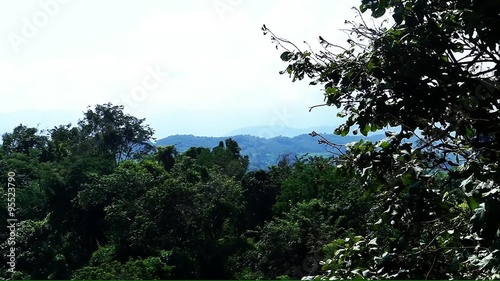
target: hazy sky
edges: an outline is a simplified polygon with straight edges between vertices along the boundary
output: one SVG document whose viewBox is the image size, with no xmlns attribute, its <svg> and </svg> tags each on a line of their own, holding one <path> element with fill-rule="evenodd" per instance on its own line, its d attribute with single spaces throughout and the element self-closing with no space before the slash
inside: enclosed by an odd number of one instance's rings
<svg viewBox="0 0 500 281">
<path fill-rule="evenodd" d="M 309 112 L 307 107 L 324 102 L 320 86 L 310 86 L 305 81 L 292 83 L 288 76 L 277 74 L 287 66 L 278 58 L 281 53 L 260 30 L 263 23 L 278 35 L 297 43 L 307 41 L 316 47 L 319 35 L 332 42 L 344 45 L 347 37 L 340 29 L 345 28 L 345 19 L 354 19 L 355 13 L 350 7 L 359 5 L 360 1 L 310 1 L 188 0 L 138 1 L 50 0 L 24 1 L 1 1 L 0 6 L 0 66 L 1 132 L 10 131 L 18 123 L 44 128 L 67 123 L 75 123 L 87 106 L 109 102 L 126 106 L 126 112 L 138 118 L 143 118 L 156 130 L 158 138 L 173 134 L 187 134 L 219 136 L 240 127 L 261 125 L 275 131 L 284 126 L 299 128 L 339 124 L 335 109 L 323 107 Z"/>
</svg>

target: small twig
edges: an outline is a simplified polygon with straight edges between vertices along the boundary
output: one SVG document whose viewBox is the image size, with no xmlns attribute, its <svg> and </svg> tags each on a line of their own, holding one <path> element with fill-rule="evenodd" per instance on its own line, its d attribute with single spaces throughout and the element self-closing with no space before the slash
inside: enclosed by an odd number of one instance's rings
<svg viewBox="0 0 500 281">
<path fill-rule="evenodd" d="M 346 146 L 342 144 L 337 144 L 333 143 L 327 139 L 323 136 L 314 131 L 309 134 L 309 135 L 313 137 L 319 136 L 322 139 L 318 140 L 318 144 L 325 144 L 337 150 L 340 153 L 337 153 L 330 151 L 327 149 L 326 150 L 331 153 L 334 154 L 342 156 L 345 153 L 338 147 L 342 146 Z"/>
<path fill-rule="evenodd" d="M 309 107 L 309 112 L 311 112 L 313 108 L 325 106 L 328 106 L 328 104 L 318 104 L 320 105 L 316 105 Z"/>
<path fill-rule="evenodd" d="M 329 52 L 327 49 L 327 48 L 331 46 L 334 47 L 339 48 L 347 52 L 348 50 L 345 48 L 341 46 L 334 44 L 331 43 L 324 39 L 320 36 L 319 39 L 320 39 L 320 43 L 325 50 Z M 322 45 L 325 43 L 326 47 Z"/>
<path fill-rule="evenodd" d="M 277 42 L 281 47 L 287 50 L 289 50 L 280 43 L 283 42 L 291 45 L 296 48 L 295 49 L 301 53 L 303 52 L 293 43 L 288 40 L 282 38 L 278 38 L 271 30 L 264 25 L 263 27 L 263 31 L 265 32 L 269 32 L 271 34 L 271 38 L 272 40 Z"/>
<path fill-rule="evenodd" d="M 426 275 L 425 280 L 428 280 L 428 278 L 436 262 L 438 254 L 438 251 L 436 251 L 434 255 L 434 259 L 432 264 L 429 270 Z M 436 248 L 438 246 L 437 243 L 437 241 L 435 241 Z"/>
</svg>

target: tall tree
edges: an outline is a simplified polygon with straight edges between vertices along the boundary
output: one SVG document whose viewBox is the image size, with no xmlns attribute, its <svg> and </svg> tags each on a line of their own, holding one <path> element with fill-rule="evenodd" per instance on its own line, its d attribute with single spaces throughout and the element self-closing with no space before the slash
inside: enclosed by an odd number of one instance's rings
<svg viewBox="0 0 500 281">
<path fill-rule="evenodd" d="M 37 128 L 30 128 L 24 125 L 20 124 L 19 126 L 15 127 L 12 133 L 6 133 L 2 135 L 2 149 L 6 156 L 13 153 L 21 153 L 27 155 L 34 152 L 31 150 L 39 150 L 39 156 L 42 151 L 46 149 L 48 138 L 47 136 L 41 134 Z"/>
<path fill-rule="evenodd" d="M 88 151 L 93 151 L 102 155 L 108 155 L 117 161 L 136 158 L 149 153 L 154 149 L 150 142 L 155 131 L 147 125 L 143 124 L 146 119 L 139 119 L 123 112 L 123 106 L 115 106 L 110 103 L 101 105 L 96 105 L 94 110 L 88 109 L 84 114 L 84 118 L 78 122 L 81 133 L 83 148 Z"/>
<path fill-rule="evenodd" d="M 280 58 L 289 64 L 284 71 L 295 81 L 310 78 L 312 84 L 324 85 L 325 105 L 341 108 L 339 115 L 346 120 L 334 133 L 344 136 L 350 132 L 366 134 L 391 126 L 399 129 L 394 132 L 386 131 L 387 138 L 376 143 L 363 142 L 350 146 L 347 154 L 340 162 L 347 170 L 369 181 L 375 180 L 380 183 L 377 190 L 385 199 L 390 215 L 383 217 L 384 221 L 399 229 L 400 236 L 395 238 L 405 242 L 410 237 L 417 239 L 415 243 L 402 243 L 404 250 L 387 249 L 394 258 L 391 262 L 400 265 L 391 267 L 384 263 L 374 264 L 372 268 L 383 268 L 381 278 L 497 278 L 500 240 L 500 198 L 498 194 L 500 179 L 499 165 L 500 153 L 500 80 L 500 1 L 463 0 L 441 1 L 411 0 L 362 0 L 358 10 L 361 17 L 361 22 L 346 21 L 350 25 L 348 46 L 340 46 L 320 36 L 319 41 L 324 49 L 316 52 L 310 49 L 303 50 L 287 40 L 279 38 L 264 25 L 263 32 L 270 35 L 274 43 L 285 49 Z M 449 220 L 451 206 L 438 203 L 447 201 L 447 195 L 431 176 L 437 169 L 449 171 L 450 180 L 461 180 L 471 212 L 468 219 L 469 229 L 458 238 L 463 246 L 445 252 L 445 245 L 435 241 L 449 241 L 445 234 L 459 228 L 461 217 Z M 375 19 L 391 12 L 393 22 L 370 27 L 362 16 L 369 10 Z M 449 256 L 455 256 L 453 264 L 460 263 L 462 270 L 442 266 Z M 417 225 L 423 229 L 418 234 L 411 231 Z M 410 137 L 420 139 L 417 144 L 411 144 Z"/>
</svg>

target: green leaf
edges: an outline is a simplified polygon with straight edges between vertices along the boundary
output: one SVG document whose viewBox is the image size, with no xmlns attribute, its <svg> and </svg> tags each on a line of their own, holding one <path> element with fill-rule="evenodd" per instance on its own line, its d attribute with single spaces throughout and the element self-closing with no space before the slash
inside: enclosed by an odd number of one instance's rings
<svg viewBox="0 0 500 281">
<path fill-rule="evenodd" d="M 472 137 L 473 136 L 473 132 L 471 128 L 468 126 L 465 127 L 465 132 L 466 136 L 468 139 Z"/>
<path fill-rule="evenodd" d="M 371 72 L 375 64 L 373 60 L 374 59 L 370 59 L 367 64 L 367 69 L 368 73 L 372 73 Z"/>
<path fill-rule="evenodd" d="M 403 184 L 407 185 L 411 184 L 412 180 L 413 180 L 413 176 L 410 174 L 404 174 L 401 179 L 402 179 Z"/>
<path fill-rule="evenodd" d="M 366 4 L 362 4 L 361 6 L 360 4 L 359 10 L 362 12 L 360 13 L 364 13 L 368 8 Z"/>
<path fill-rule="evenodd" d="M 389 0 L 380 0 L 379 8 L 380 7 L 387 8 L 389 4 Z"/>
<path fill-rule="evenodd" d="M 345 124 L 341 125 L 337 128 L 334 130 L 334 134 L 337 135 L 345 136 L 349 133 L 350 129 L 350 126 L 349 126 Z"/>
<path fill-rule="evenodd" d="M 282 53 L 280 57 L 283 61 L 289 61 L 291 58 L 293 54 L 292 52 L 286 51 Z"/>
<path fill-rule="evenodd" d="M 393 18 L 396 24 L 398 24 L 398 25 L 402 23 L 403 19 L 403 17 L 401 13 L 394 13 L 393 16 Z"/>
<path fill-rule="evenodd" d="M 389 146 L 389 142 L 385 140 L 377 142 L 377 145 L 376 146 L 381 148 L 384 149 Z"/>
<path fill-rule="evenodd" d="M 344 126 L 346 127 L 341 131 L 341 136 L 343 136 L 343 137 L 347 135 L 349 133 L 350 129 L 348 126 Z"/>
<path fill-rule="evenodd" d="M 384 15 L 386 11 L 387 10 L 383 7 L 379 7 L 379 8 L 372 12 L 372 17 L 377 18 L 378 18 Z"/>
<path fill-rule="evenodd" d="M 466 198 L 467 203 L 471 211 L 473 211 L 478 207 L 480 203 L 478 202 L 471 196 L 471 197 Z"/>
<path fill-rule="evenodd" d="M 371 130 L 371 126 L 370 125 L 366 125 L 362 128 L 361 132 L 363 136 L 367 136 L 368 132 L 372 131 Z"/>
<path fill-rule="evenodd" d="M 325 89 L 326 94 L 329 95 L 336 95 L 340 92 L 338 88 L 334 87 L 329 87 Z"/>
</svg>

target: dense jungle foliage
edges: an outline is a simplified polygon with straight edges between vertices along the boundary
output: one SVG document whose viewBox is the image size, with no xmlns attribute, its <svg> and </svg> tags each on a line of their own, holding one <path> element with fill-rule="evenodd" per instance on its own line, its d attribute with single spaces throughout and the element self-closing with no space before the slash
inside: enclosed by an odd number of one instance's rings
<svg viewBox="0 0 500 281">
<path fill-rule="evenodd" d="M 179 154 L 173 146 L 153 147 L 149 142 L 153 132 L 142 120 L 124 114 L 121 107 L 105 104 L 88 110 L 77 126 L 60 126 L 49 131 L 48 135 L 22 125 L 3 135 L 0 167 L 4 184 L 11 178 L 15 187 L 16 251 L 15 273 L 11 276 L 4 264 L 3 278 L 31 279 L 258 279 L 285 276 L 296 278 L 318 272 L 323 246 L 338 237 L 365 231 L 373 196 L 363 190 L 359 182 L 339 175 L 328 159 L 316 157 L 297 159 L 292 166 L 286 157 L 267 171 L 261 170 L 248 172 L 248 157 L 241 155 L 239 145 L 230 138 L 213 148 L 193 147 Z M 2 232 L 2 250 L 7 252 L 10 247 L 7 233 Z M 1 214 L 4 221 L 10 218 L 4 207 Z M 7 196 L 2 196 L 2 205 L 7 206 Z"/>
<path fill-rule="evenodd" d="M 0 151 L 0 173 L 4 192 L 0 205 L 9 206 L 15 186 L 15 208 L 2 207 L 0 218 L 16 231 L 15 239 L 1 231 L 1 252 L 10 254 L 15 246 L 15 273 L 9 272 L 11 256 L 3 255 L 1 277 L 7 279 L 402 279 L 500 279 L 500 172 L 499 168 L 500 96 L 498 76 L 500 69 L 500 2 L 469 0 L 439 1 L 411 0 L 362 0 L 359 8 L 360 20 L 351 23 L 349 46 L 343 47 L 320 37 L 321 50 L 301 49 L 298 45 L 278 37 L 264 25 L 263 30 L 282 51 L 281 58 L 287 65 L 283 72 L 296 81 L 309 78 L 312 84 L 324 85 L 325 105 L 341 109 L 339 115 L 346 121 L 335 132 L 343 137 L 351 132 L 365 135 L 385 129 L 386 138 L 379 141 L 360 141 L 342 148 L 312 132 L 312 136 L 332 148 L 332 158 L 304 157 L 291 163 L 286 156 L 268 170 L 248 171 L 249 160 L 235 140 L 228 138 L 212 148 L 193 147 L 181 153 L 173 146 L 151 146 L 153 130 L 140 119 L 124 114 L 121 106 L 106 104 L 87 109 L 77 126 L 63 125 L 46 132 L 20 125 L 4 135 Z M 366 12 L 375 18 L 391 13 L 394 22 L 379 27 L 367 25 Z"/>
</svg>

